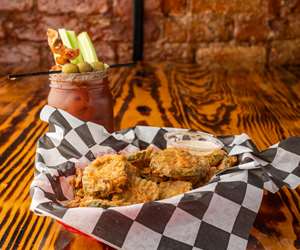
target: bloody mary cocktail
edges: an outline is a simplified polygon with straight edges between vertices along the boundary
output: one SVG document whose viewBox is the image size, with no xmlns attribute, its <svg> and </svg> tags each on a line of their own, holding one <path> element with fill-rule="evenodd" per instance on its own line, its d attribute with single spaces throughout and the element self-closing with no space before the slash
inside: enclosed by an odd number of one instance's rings
<svg viewBox="0 0 300 250">
<path fill-rule="evenodd" d="M 92 72 L 68 74 L 60 73 L 62 74 L 54 74 L 50 76 L 50 92 L 48 98 L 48 104 L 54 107 L 62 109 L 79 118 L 85 121 L 90 121 L 104 126 L 109 132 L 113 132 L 113 105 L 112 96 L 109 89 L 106 70 L 105 72 Z"/>
</svg>

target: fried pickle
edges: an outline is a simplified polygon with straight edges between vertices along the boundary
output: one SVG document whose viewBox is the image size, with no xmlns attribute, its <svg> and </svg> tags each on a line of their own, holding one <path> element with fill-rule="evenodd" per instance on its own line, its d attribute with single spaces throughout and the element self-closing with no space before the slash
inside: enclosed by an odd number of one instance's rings
<svg viewBox="0 0 300 250">
<path fill-rule="evenodd" d="M 86 197 L 82 199 L 81 199 L 78 205 L 78 206 L 83 207 L 101 207 L 106 208 L 111 207 L 118 206 L 122 205 L 121 201 L 113 201 L 106 199 L 99 199 L 91 197 Z"/>
<path fill-rule="evenodd" d="M 184 193 L 191 190 L 192 188 L 192 183 L 185 181 L 166 181 L 168 182 L 163 182 L 159 184 L 159 199 L 165 199 L 179 194 Z"/>
<path fill-rule="evenodd" d="M 211 153 L 209 155 L 203 156 L 209 161 L 209 165 L 211 166 L 215 166 L 219 164 L 224 158 L 226 156 L 226 152 L 225 151 L 220 149 L 217 149 L 215 150 Z"/>
<path fill-rule="evenodd" d="M 128 177 L 128 178 L 139 177 L 140 175 L 140 169 L 139 169 L 135 166 L 128 162 L 127 161 L 126 169 Z"/>
<path fill-rule="evenodd" d="M 233 166 L 236 165 L 237 161 L 237 157 L 235 156 L 225 156 L 218 166 L 217 165 L 217 170 L 223 170 L 225 169 Z"/>
<path fill-rule="evenodd" d="M 207 184 L 214 175 L 221 171 L 225 169 L 233 166 L 237 163 L 237 159 L 236 156 L 227 156 L 225 155 L 219 164 L 220 165 L 215 166 L 211 166 L 207 175 L 206 178 L 200 180 L 194 184 L 195 189 L 196 188 Z"/>
<path fill-rule="evenodd" d="M 126 158 L 121 155 L 107 155 L 98 158 L 85 168 L 83 172 L 82 182 L 84 193 L 89 196 L 100 198 L 104 198 L 108 196 L 113 193 L 122 192 L 123 188 L 127 181 L 128 176 L 126 171 L 127 163 Z"/>
<path fill-rule="evenodd" d="M 106 155 L 99 157 L 85 168 L 84 170 L 78 169 L 75 176 L 70 182 L 74 189 L 75 198 L 66 205 L 70 207 L 82 206 L 107 207 L 128 205 L 147 202 L 171 197 L 206 184 L 217 172 L 236 164 L 238 159 L 234 156 L 227 156 L 226 152 L 220 149 L 216 150 L 209 154 L 203 155 L 193 154 L 184 149 L 176 148 L 169 148 L 159 151 L 154 151 L 152 147 L 148 149 L 132 153 L 126 156 L 118 155 Z"/>
<path fill-rule="evenodd" d="M 112 198 L 113 203 L 114 202 L 118 202 L 123 205 L 127 205 L 146 202 L 152 201 L 158 199 L 159 195 L 159 190 L 158 186 L 155 182 L 140 178 L 141 177 L 137 177 L 133 176 L 130 180 L 127 187 L 122 193 L 114 194 Z"/>
<path fill-rule="evenodd" d="M 76 176 L 74 186 L 76 188 L 82 188 L 82 183 L 83 169 L 77 168 L 76 171 Z"/>
<path fill-rule="evenodd" d="M 147 180 L 153 181 L 153 182 L 157 183 L 166 182 L 164 181 L 169 181 L 170 179 L 169 177 L 156 175 L 151 173 L 152 172 L 148 173 L 143 173 L 142 171 L 141 176 L 141 177 Z"/>
<path fill-rule="evenodd" d="M 144 150 L 137 151 L 129 154 L 128 156 L 127 154 L 127 159 L 130 163 L 139 168 L 142 169 L 149 166 L 151 158 L 154 153 L 154 149 L 151 147 L 149 147 Z"/>
<path fill-rule="evenodd" d="M 76 197 L 67 204 L 68 207 L 101 207 L 105 208 L 109 207 L 118 206 L 128 205 L 147 202 L 159 199 L 159 190 L 158 185 L 154 182 L 143 179 L 135 176 L 131 176 L 130 180 L 126 188 L 122 193 L 113 194 L 111 200 L 107 199 L 95 198 L 90 196 L 86 196 L 82 198 Z"/>
<path fill-rule="evenodd" d="M 84 195 L 84 193 L 82 187 L 82 182 L 83 170 L 80 168 L 76 168 L 76 172 L 75 176 L 74 176 L 69 180 L 69 184 L 73 187 L 74 191 L 75 198 L 76 197 L 83 197 Z"/>
<path fill-rule="evenodd" d="M 65 46 L 63 44 L 61 40 L 57 31 L 53 29 L 49 29 L 47 30 L 48 44 L 51 50 L 54 55 L 55 61 L 56 64 L 61 65 L 65 64 L 70 62 L 70 60 L 74 59 L 78 56 L 80 52 L 79 49 L 74 49 L 68 48 Z"/>
<path fill-rule="evenodd" d="M 186 177 L 199 176 L 200 178 L 205 177 L 209 169 L 209 162 L 206 158 L 190 154 L 187 150 L 182 149 L 178 148 L 168 148 L 155 154 L 152 158 L 150 163 L 151 171 L 154 175 L 164 176 L 174 178 Z"/>
<path fill-rule="evenodd" d="M 198 181 L 202 181 L 206 179 L 210 172 L 210 169 L 209 169 L 205 176 L 206 177 L 194 176 L 181 177 L 174 179 L 173 177 L 172 180 L 185 181 L 192 183 L 192 184 L 194 188 L 196 184 L 200 182 Z"/>
<path fill-rule="evenodd" d="M 81 197 L 75 197 L 74 199 L 67 202 L 66 205 L 67 207 L 71 208 L 75 207 L 79 207 L 80 205 L 80 203 L 82 199 Z"/>
</svg>

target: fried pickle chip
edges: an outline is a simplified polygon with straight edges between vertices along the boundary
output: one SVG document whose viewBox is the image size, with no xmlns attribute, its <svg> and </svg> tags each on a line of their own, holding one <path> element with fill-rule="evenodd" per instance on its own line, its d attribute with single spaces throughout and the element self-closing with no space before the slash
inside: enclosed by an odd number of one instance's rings
<svg viewBox="0 0 300 250">
<path fill-rule="evenodd" d="M 199 176 L 200 178 L 205 177 L 209 169 L 209 162 L 205 157 L 196 156 L 191 154 L 186 150 L 178 148 L 168 148 L 155 154 L 152 158 L 150 164 L 151 170 L 154 175 L 165 176 L 173 178 L 177 178 L 191 176 Z"/>
<path fill-rule="evenodd" d="M 123 204 L 119 201 L 113 201 L 106 199 L 98 199 L 91 197 L 86 197 L 82 199 L 79 202 L 78 206 L 83 207 L 102 207 L 104 208 L 118 206 L 122 205 Z"/>
<path fill-rule="evenodd" d="M 83 169 L 77 168 L 76 171 L 76 175 L 75 182 L 74 184 L 75 188 L 80 188 L 82 187 L 82 183 Z"/>
<path fill-rule="evenodd" d="M 154 153 L 154 149 L 151 147 L 149 147 L 144 150 L 137 151 L 129 154 L 127 155 L 127 159 L 130 163 L 139 168 L 142 169 L 149 166 L 151 158 Z"/>
<path fill-rule="evenodd" d="M 74 199 L 67 202 L 66 205 L 67 207 L 71 208 L 75 207 L 79 207 L 80 206 L 81 198 L 82 197 L 75 197 Z"/>
<path fill-rule="evenodd" d="M 226 156 L 226 152 L 225 151 L 220 149 L 217 149 L 215 150 L 211 153 L 209 155 L 205 156 L 204 157 L 208 159 L 210 167 L 211 166 L 215 166 L 219 164 L 224 158 Z"/>
<path fill-rule="evenodd" d="M 79 49 L 73 49 L 65 47 L 62 42 L 57 31 L 53 29 L 49 29 L 47 30 L 48 44 L 51 50 L 54 55 L 55 61 L 56 64 L 61 65 L 65 64 L 70 62 L 70 60 L 74 59 L 78 56 L 80 52 Z"/>
<path fill-rule="evenodd" d="M 106 155 L 98 158 L 85 168 L 83 173 L 79 168 L 70 183 L 74 188 L 75 198 L 66 205 L 70 207 L 83 206 L 105 207 L 129 205 L 138 203 L 142 203 L 171 197 L 188 191 L 194 188 L 205 185 L 217 172 L 236 164 L 237 160 L 236 156 L 227 156 L 226 152 L 219 149 L 214 151 L 208 155 L 202 155 L 192 154 L 187 150 L 179 148 L 169 148 L 157 152 L 150 148 L 124 156 L 120 155 Z"/>
<path fill-rule="evenodd" d="M 126 158 L 121 155 L 106 155 L 98 158 L 85 168 L 83 173 L 82 182 L 84 193 L 89 196 L 97 198 L 104 198 L 108 196 L 113 193 L 122 192 L 123 187 L 127 181 L 127 174 L 126 169 L 127 165 Z"/>
<path fill-rule="evenodd" d="M 237 161 L 237 157 L 235 156 L 227 156 L 223 158 L 223 159 L 217 167 L 217 169 L 218 171 L 223 170 L 225 169 L 233 166 L 236 165 Z"/>
<path fill-rule="evenodd" d="M 69 184 L 73 187 L 75 197 L 83 197 L 84 195 L 84 193 L 82 187 L 82 180 L 83 170 L 79 168 L 76 169 L 76 174 L 69 180 Z"/>
<path fill-rule="evenodd" d="M 184 181 L 187 182 L 185 181 L 192 183 L 193 187 L 194 186 L 201 181 L 207 179 L 208 174 L 209 176 L 210 170 L 211 169 L 209 169 L 205 176 L 206 177 L 194 176 L 181 177 L 174 179 L 173 177 L 172 180 Z"/>
<path fill-rule="evenodd" d="M 127 156 L 127 160 L 131 162 L 133 162 L 143 160 L 143 161 L 150 160 L 151 158 L 152 152 L 153 154 L 153 148 L 151 147 L 149 147 L 144 150 L 137 151 L 129 154 Z"/>
<path fill-rule="evenodd" d="M 114 194 L 111 201 L 120 203 L 122 205 L 127 205 L 146 202 L 152 201 L 158 199 L 159 195 L 159 190 L 158 186 L 155 182 L 140 178 L 141 177 L 137 177 L 133 176 L 130 180 L 127 187 L 122 193 Z"/>
<path fill-rule="evenodd" d="M 127 166 L 126 168 L 128 176 L 128 178 L 137 177 L 141 176 L 140 175 L 140 169 L 139 169 L 135 166 L 128 162 L 127 161 Z"/>
<path fill-rule="evenodd" d="M 56 46 L 59 41 L 59 35 L 57 31 L 53 29 L 49 28 L 47 31 L 48 44 L 51 49 Z"/>
<path fill-rule="evenodd" d="M 214 166 L 214 165 L 210 167 L 208 174 L 205 179 L 201 179 L 196 183 L 195 183 L 194 187 L 199 187 L 204 185 L 208 183 L 213 176 L 219 172 L 223 171 L 225 169 L 233 166 L 237 163 L 237 159 L 236 156 L 227 156 L 225 155 L 219 164 L 220 165 Z"/>
<path fill-rule="evenodd" d="M 179 194 L 184 193 L 191 190 L 192 188 L 192 183 L 185 181 L 168 181 L 166 182 L 161 182 L 159 185 L 159 199 L 165 199 Z"/>
<path fill-rule="evenodd" d="M 84 196 L 84 192 L 82 188 L 78 188 L 80 189 L 75 189 L 75 196 L 78 197 L 83 198 Z"/>
<path fill-rule="evenodd" d="M 155 175 L 150 172 L 151 173 L 147 172 L 141 172 L 141 177 L 147 180 L 154 181 L 152 182 L 158 183 L 166 181 L 169 181 L 170 179 L 169 177 L 163 176 Z M 151 168 L 145 168 L 148 170 Z"/>
</svg>

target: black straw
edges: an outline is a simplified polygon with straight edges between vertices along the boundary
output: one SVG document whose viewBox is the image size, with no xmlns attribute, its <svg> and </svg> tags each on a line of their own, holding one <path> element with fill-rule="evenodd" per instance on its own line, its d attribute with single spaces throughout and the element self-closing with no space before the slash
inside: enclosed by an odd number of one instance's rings
<svg viewBox="0 0 300 250">
<path fill-rule="evenodd" d="M 56 70 L 54 71 L 45 71 L 35 72 L 31 72 L 16 74 L 10 74 L 8 75 L 8 79 L 12 80 L 16 80 L 18 78 L 34 76 L 45 75 L 55 74 L 63 72 L 60 70 Z M 123 67 L 128 67 L 133 66 L 137 63 L 132 62 L 132 63 L 117 64 L 113 64 L 108 67 L 112 68 Z"/>
</svg>

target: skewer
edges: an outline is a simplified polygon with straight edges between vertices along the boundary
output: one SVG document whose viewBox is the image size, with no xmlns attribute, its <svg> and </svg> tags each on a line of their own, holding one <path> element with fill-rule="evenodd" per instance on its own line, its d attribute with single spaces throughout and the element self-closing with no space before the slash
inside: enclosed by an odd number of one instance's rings
<svg viewBox="0 0 300 250">
<path fill-rule="evenodd" d="M 115 64 L 109 65 L 110 68 L 125 67 L 130 67 L 136 65 L 136 62 L 131 62 L 129 63 L 119 64 Z"/>
<path fill-rule="evenodd" d="M 16 80 L 18 78 L 34 76 L 45 75 L 55 74 L 63 72 L 60 70 L 55 70 L 53 71 L 45 71 L 35 72 L 31 72 L 16 74 L 10 74 L 8 75 L 8 79 L 12 80 Z M 130 62 L 132 63 L 117 64 L 113 64 L 108 67 L 112 68 L 123 67 L 128 67 L 133 66 L 137 63 L 134 62 Z"/>
<path fill-rule="evenodd" d="M 61 73 L 61 70 L 56 70 L 54 71 L 45 71 L 35 72 L 31 72 L 16 74 L 12 74 L 8 75 L 8 79 L 12 80 L 16 80 L 17 78 L 26 77 L 42 75 L 48 75 L 52 74 Z"/>
</svg>

